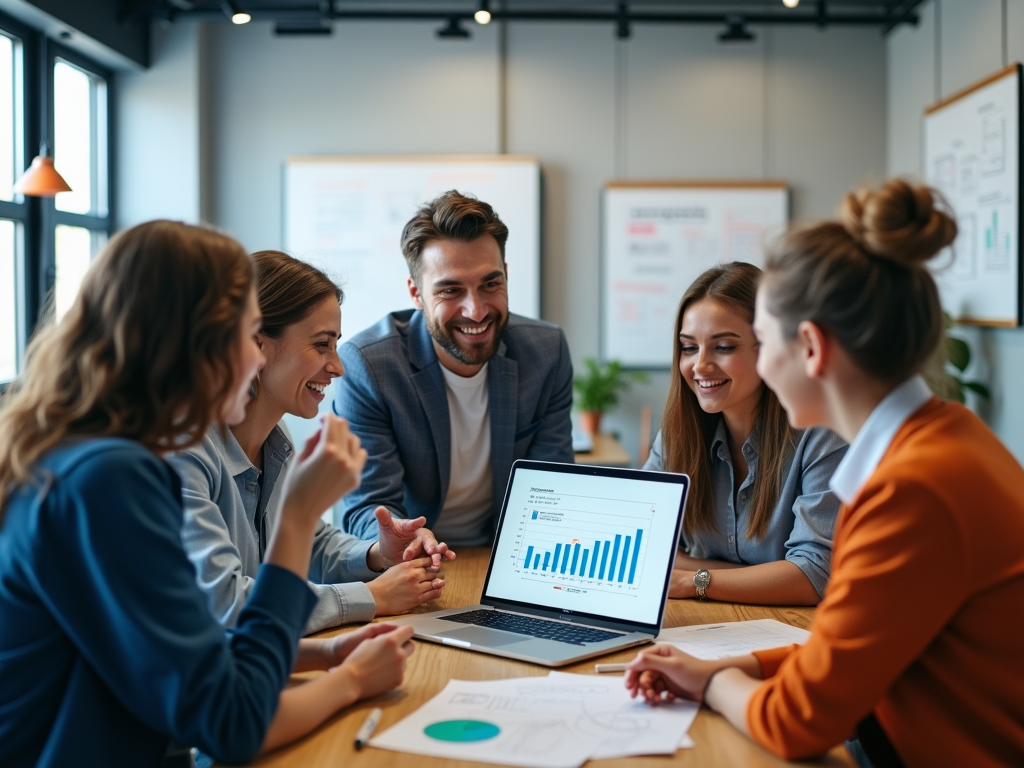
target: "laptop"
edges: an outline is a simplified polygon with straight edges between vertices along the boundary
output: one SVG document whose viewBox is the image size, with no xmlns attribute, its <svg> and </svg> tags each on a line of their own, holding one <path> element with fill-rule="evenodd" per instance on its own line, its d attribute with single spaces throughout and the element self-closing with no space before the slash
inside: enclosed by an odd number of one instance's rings
<svg viewBox="0 0 1024 768">
<path fill-rule="evenodd" d="M 519 460 L 512 467 L 479 604 L 388 620 L 392 624 L 413 626 L 417 638 L 460 648 L 556 667 L 652 641 L 660 633 L 689 483 L 687 475 L 637 470 Z"/>
</svg>

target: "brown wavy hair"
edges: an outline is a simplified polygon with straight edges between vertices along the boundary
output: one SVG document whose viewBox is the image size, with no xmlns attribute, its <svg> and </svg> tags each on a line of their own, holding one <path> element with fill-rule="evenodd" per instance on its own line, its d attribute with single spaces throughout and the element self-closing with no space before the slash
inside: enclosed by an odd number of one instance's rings
<svg viewBox="0 0 1024 768">
<path fill-rule="evenodd" d="M 24 371 L 0 399 L 0 523 L 5 505 L 19 486 L 43 480 L 33 475 L 33 466 L 42 455 L 68 437 L 117 436 L 135 440 L 156 453 L 195 444 L 218 417 L 233 388 L 241 321 L 253 283 L 252 264 L 245 251 L 235 240 L 211 230 L 169 221 L 152 221 L 116 234 L 91 266 L 72 306 L 61 321 L 38 331 L 27 349 Z"/>
<path fill-rule="evenodd" d="M 433 239 L 447 239 L 470 242 L 484 235 L 491 235 L 498 244 L 503 263 L 505 259 L 505 248 L 508 237 L 508 229 L 490 205 L 473 197 L 463 195 L 456 190 L 449 190 L 423 206 L 405 226 L 401 236 L 401 248 L 409 269 L 410 275 L 418 286 L 422 275 L 422 249 Z"/>
<path fill-rule="evenodd" d="M 691 544 L 700 533 L 714 530 L 714 497 L 710 473 L 710 453 L 713 438 L 723 415 L 705 412 L 680 372 L 681 343 L 679 337 L 685 312 L 691 306 L 704 298 L 723 303 L 753 324 L 756 295 L 761 270 L 752 264 L 733 262 L 709 269 L 699 276 L 684 293 L 676 315 L 669 394 L 661 425 L 663 466 L 666 471 L 687 473 L 691 480 L 690 494 L 683 525 L 684 539 Z M 759 408 L 758 469 L 751 493 L 750 515 L 745 536 L 759 539 L 765 537 L 782 488 L 786 457 L 794 448 L 794 432 L 777 397 L 767 386 L 763 386 Z"/>
<path fill-rule="evenodd" d="M 794 338 L 800 322 L 809 319 L 834 338 L 862 370 L 887 384 L 897 384 L 924 370 L 936 351 L 944 335 L 944 322 L 937 287 L 925 264 L 954 241 L 958 228 L 939 192 L 912 181 L 896 177 L 876 189 L 862 189 L 846 196 L 839 221 L 827 221 L 792 231 L 769 253 L 763 290 L 768 311 L 780 320 L 784 334 Z"/>
<path fill-rule="evenodd" d="M 325 299 L 332 298 L 339 304 L 343 303 L 344 295 L 342 289 L 317 267 L 277 250 L 264 250 L 252 254 L 255 271 L 258 301 L 262 315 L 262 333 L 271 338 L 280 338 L 289 326 L 304 319 Z"/>
</svg>

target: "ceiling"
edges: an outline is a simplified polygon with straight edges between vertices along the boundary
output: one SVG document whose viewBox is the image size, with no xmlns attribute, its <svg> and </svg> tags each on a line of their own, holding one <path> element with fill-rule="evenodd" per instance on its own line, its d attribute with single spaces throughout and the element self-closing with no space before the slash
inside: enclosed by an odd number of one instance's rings
<svg viewBox="0 0 1024 768">
<path fill-rule="evenodd" d="M 800 0 L 796 9 L 785 8 L 781 0 L 639 0 L 628 2 L 609 0 L 489 0 L 488 6 L 495 20 L 559 22 L 563 23 L 604 22 L 617 25 L 619 37 L 628 37 L 631 23 L 668 24 L 765 24 L 835 26 L 847 25 L 876 26 L 883 34 L 901 24 L 917 24 L 916 10 L 923 0 Z M 125 11 L 127 16 L 143 16 L 169 22 L 190 18 L 227 21 L 232 11 L 244 11 L 254 19 L 290 23 L 305 21 L 329 33 L 330 22 L 354 19 L 403 20 L 426 20 L 470 22 L 481 5 L 480 0 L 125 0 Z"/>
</svg>

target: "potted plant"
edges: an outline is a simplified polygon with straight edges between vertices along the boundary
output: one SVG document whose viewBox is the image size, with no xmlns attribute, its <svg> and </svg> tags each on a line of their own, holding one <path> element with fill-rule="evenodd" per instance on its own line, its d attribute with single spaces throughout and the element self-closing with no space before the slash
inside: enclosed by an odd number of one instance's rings
<svg viewBox="0 0 1024 768">
<path fill-rule="evenodd" d="M 930 387 L 935 394 L 944 399 L 965 402 L 965 392 L 969 390 L 986 399 L 990 399 L 990 392 L 986 385 L 980 382 L 964 380 L 963 374 L 970 364 L 972 356 L 969 344 L 965 340 L 948 334 L 955 323 L 949 313 L 944 313 L 945 325 L 947 333 L 933 361 L 927 376 Z"/>
<path fill-rule="evenodd" d="M 575 403 L 580 412 L 580 425 L 583 430 L 593 434 L 598 434 L 602 414 L 617 405 L 619 394 L 626 392 L 633 382 L 647 382 L 647 375 L 639 371 L 625 372 L 618 361 L 612 360 L 602 365 L 593 358 L 588 357 L 583 360 L 585 370 L 574 377 Z"/>
</svg>

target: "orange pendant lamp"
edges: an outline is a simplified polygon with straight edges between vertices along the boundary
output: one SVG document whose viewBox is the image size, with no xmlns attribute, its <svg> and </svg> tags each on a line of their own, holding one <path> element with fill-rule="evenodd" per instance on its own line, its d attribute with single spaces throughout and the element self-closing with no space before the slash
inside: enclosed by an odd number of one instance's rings
<svg viewBox="0 0 1024 768">
<path fill-rule="evenodd" d="M 70 187 L 61 175 L 56 171 L 52 158 L 48 156 L 47 146 L 44 141 L 40 147 L 40 153 L 33 160 L 30 166 L 13 187 L 15 193 L 31 196 L 42 197 L 53 197 L 58 193 L 71 191 Z"/>
</svg>

